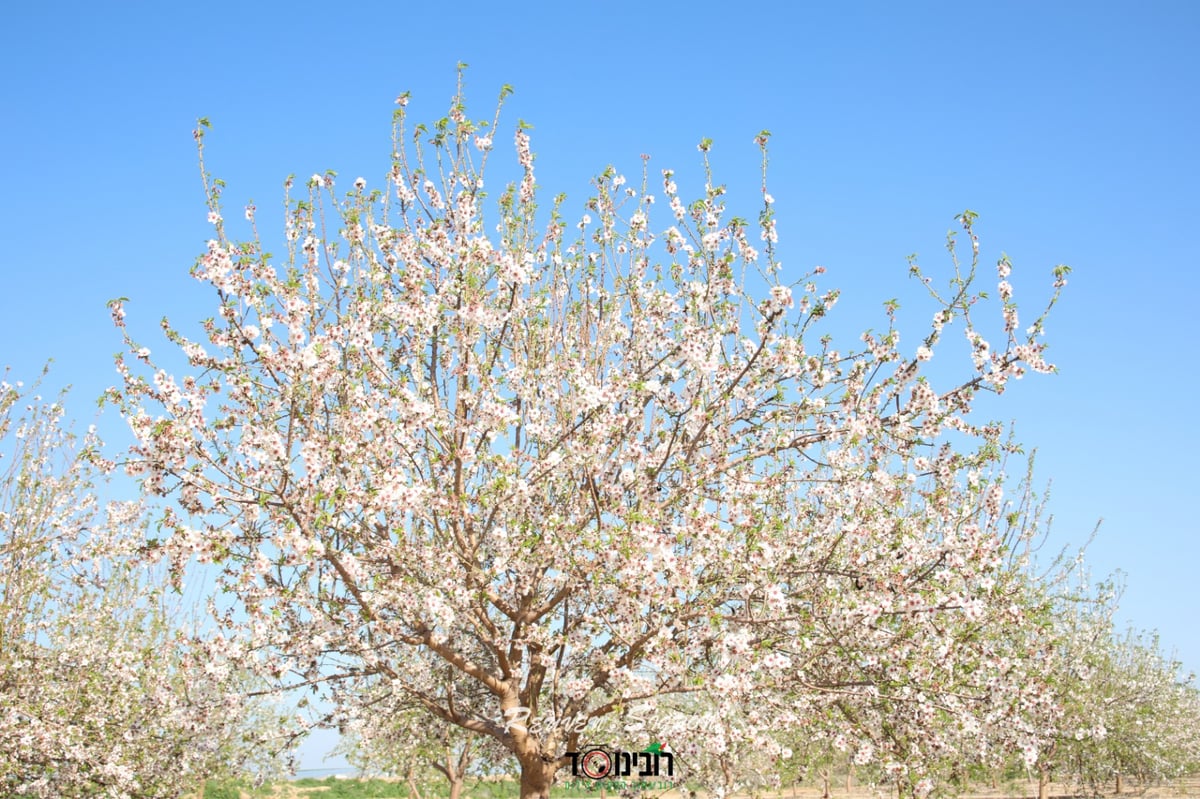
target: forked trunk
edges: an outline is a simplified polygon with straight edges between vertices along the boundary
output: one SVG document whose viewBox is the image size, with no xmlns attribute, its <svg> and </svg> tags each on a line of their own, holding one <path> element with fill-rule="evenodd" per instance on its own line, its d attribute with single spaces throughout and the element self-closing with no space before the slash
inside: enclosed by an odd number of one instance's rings
<svg viewBox="0 0 1200 799">
<path fill-rule="evenodd" d="M 444 743 L 444 762 L 434 759 L 430 761 L 431 765 L 445 776 L 449 784 L 449 799 L 460 799 L 464 786 L 469 764 L 471 760 L 471 742 L 463 744 L 456 757 L 454 749 L 448 743 Z"/>
</svg>

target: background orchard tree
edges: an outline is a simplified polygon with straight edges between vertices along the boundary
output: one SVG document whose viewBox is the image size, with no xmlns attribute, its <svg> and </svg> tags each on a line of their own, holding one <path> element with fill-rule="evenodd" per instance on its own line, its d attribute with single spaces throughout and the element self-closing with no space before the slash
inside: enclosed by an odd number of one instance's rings
<svg viewBox="0 0 1200 799">
<path fill-rule="evenodd" d="M 886 331 L 864 334 L 862 347 L 839 351 L 819 329 L 839 293 L 817 287 L 818 272 L 784 277 L 773 251 L 778 232 L 764 171 L 757 225 L 726 212 L 724 189 L 707 173 L 702 197 L 685 203 L 669 169 L 634 188 L 611 167 L 598 177 L 579 221 L 564 219 L 562 198 L 539 212 L 530 137 L 523 125 L 515 135 L 520 178 L 500 192 L 494 210 L 485 199 L 483 174 L 495 126 L 468 120 L 459 89 L 447 117 L 430 127 L 405 128 L 406 95 L 398 99 L 392 169 L 382 189 L 359 177 L 339 199 L 333 173 L 315 174 L 286 208 L 286 258 L 271 258 L 258 238 L 235 240 L 220 201 L 224 184 L 203 173 L 215 235 L 192 273 L 215 291 L 218 308 L 199 342 L 163 322 L 191 365 L 189 374 L 169 374 L 126 332 L 133 361 L 121 360 L 122 388 L 113 391 L 138 438 L 128 465 L 150 492 L 178 498 L 161 522 L 180 564 L 194 553 L 221 566 L 224 586 L 241 599 L 246 618 L 226 617 L 227 636 L 242 639 L 260 672 L 294 685 L 342 684 L 337 696 L 355 703 L 355 684 L 385 683 L 439 720 L 494 739 L 517 757 L 523 798 L 544 797 L 585 729 L 633 704 L 680 692 L 764 705 L 760 724 L 818 712 L 848 693 L 870 706 L 871 692 L 952 714 L 973 712 L 941 688 L 940 665 L 918 678 L 925 690 L 905 699 L 888 677 L 907 659 L 935 653 L 978 681 L 996 669 L 963 639 L 964 624 L 1022 624 L 1022 613 L 994 590 L 1005 559 L 995 526 L 1002 509 L 1002 427 L 973 420 L 973 398 L 1031 370 L 1045 371 L 1040 317 L 1022 334 L 1004 260 L 1000 262 L 996 323 L 985 323 L 976 281 L 979 248 L 970 211 L 959 217 L 972 253 L 943 292 L 929 279 L 934 324 L 922 339 L 903 350 L 890 305 Z M 959 380 L 936 389 L 923 370 L 952 325 L 961 325 L 972 355 Z M 476 690 L 448 695 L 446 668 Z M 125 308 L 111 307 L 123 330 Z"/>
<path fill-rule="evenodd" d="M 461 727 L 431 716 L 422 706 L 392 692 L 385 682 L 371 688 L 369 697 L 355 696 L 356 701 L 338 701 L 339 714 L 358 713 L 352 717 L 338 717 L 338 725 L 343 737 L 339 749 L 351 764 L 365 773 L 382 773 L 404 778 L 414 799 L 421 799 L 423 787 L 431 780 L 446 782 L 450 799 L 461 797 L 469 779 L 511 773 L 512 755 L 490 737 L 474 735 Z M 359 683 L 354 689 L 361 692 L 365 688 Z"/>
<path fill-rule="evenodd" d="M 1095 790 L 1110 783 L 1118 794 L 1123 788 L 1123 776 L 1133 777 L 1143 786 L 1153 781 L 1180 777 L 1191 772 L 1200 762 L 1200 703 L 1193 675 L 1183 675 L 1180 664 L 1162 653 L 1157 636 L 1130 630 L 1121 638 L 1110 635 L 1104 656 L 1091 668 L 1086 693 L 1089 702 L 1104 719 L 1105 735 L 1081 738 L 1072 771 Z"/>
<path fill-rule="evenodd" d="M 1093 584 L 1081 553 L 1071 561 L 1057 560 L 1051 575 L 1039 580 L 1034 589 L 1043 596 L 1051 621 L 1024 663 L 1049 690 L 1030 703 L 1022 718 L 1037 749 L 1022 747 L 1024 766 L 1038 775 L 1039 796 L 1046 797 L 1052 780 L 1071 780 L 1096 792 L 1111 784 L 1120 794 L 1123 775 L 1136 776 L 1142 783 L 1181 775 L 1194 766 L 1200 736 L 1194 716 L 1197 695 L 1192 676 L 1182 676 L 1178 663 L 1162 655 L 1156 637 L 1130 632 L 1118 638 L 1113 621 L 1120 592 L 1118 583 L 1112 579 Z"/>
<path fill-rule="evenodd" d="M 256 756 L 243 737 L 249 712 L 231 679 L 238 673 L 222 659 L 198 658 L 180 631 L 182 618 L 159 572 L 146 569 L 135 553 L 145 540 L 146 511 L 138 502 L 101 504 L 103 467 L 95 462 L 100 442 L 90 430 L 79 442 L 64 426 L 62 402 L 47 402 L 23 385 L 0 381 L 0 792 L 7 796 L 64 797 L 176 797 L 184 786 L 200 786 L 206 777 L 228 775 Z"/>
<path fill-rule="evenodd" d="M 673 742 L 672 751 L 675 758 L 675 778 L 686 780 L 689 785 L 700 785 L 710 796 L 755 795 L 773 792 L 780 787 L 782 774 L 793 753 L 787 743 L 789 728 L 768 729 L 753 707 L 744 707 L 705 697 L 671 708 L 672 721 L 653 737 Z"/>
<path fill-rule="evenodd" d="M 1090 574 L 1080 554 L 1073 562 L 1065 565 L 1053 581 L 1046 581 L 1046 590 L 1055 594 L 1052 599 L 1055 623 L 1047 638 L 1037 665 L 1050 687 L 1053 700 L 1034 709 L 1029 715 L 1039 727 L 1044 741 L 1035 756 L 1040 799 L 1046 798 L 1051 779 L 1071 775 L 1084 780 L 1107 768 L 1100 763 L 1100 743 L 1108 734 L 1109 724 L 1113 722 L 1113 698 L 1102 683 L 1113 649 L 1113 615 L 1116 609 L 1117 592 L 1112 582 L 1090 585 Z"/>
</svg>

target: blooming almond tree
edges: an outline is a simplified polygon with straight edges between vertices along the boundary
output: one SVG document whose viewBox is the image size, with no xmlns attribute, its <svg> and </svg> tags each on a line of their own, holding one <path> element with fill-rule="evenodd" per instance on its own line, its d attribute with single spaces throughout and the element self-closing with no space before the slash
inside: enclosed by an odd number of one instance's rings
<svg viewBox="0 0 1200 799">
<path fill-rule="evenodd" d="M 1004 565 L 1001 427 L 972 420 L 973 400 L 1030 370 L 1044 371 L 1041 318 L 1021 333 L 1005 260 L 1000 262 L 997 320 L 981 319 L 987 304 L 973 291 L 979 248 L 970 211 L 959 217 L 972 253 L 944 292 L 928 279 L 934 324 L 909 350 L 892 324 L 839 351 L 819 329 L 839 298 L 812 274 L 785 277 L 775 255 L 777 226 L 765 176 L 757 225 L 725 211 L 726 191 L 707 174 L 703 196 L 685 203 L 669 170 L 635 188 L 611 167 L 598 177 L 581 219 L 568 223 L 561 200 L 540 208 L 527 128 L 516 129 L 517 178 L 488 202 L 483 179 L 496 125 L 469 121 L 459 91 L 447 117 L 431 127 L 406 128 L 404 95 L 396 112 L 392 169 L 380 188 L 358 179 L 339 198 L 333 173 L 315 174 L 286 206 L 286 257 L 268 255 L 256 232 L 248 241 L 233 238 L 220 201 L 224 186 L 202 168 L 215 235 L 192 272 L 215 293 L 217 311 L 197 340 L 163 321 L 190 368 L 168 372 L 130 334 L 117 399 L 138 439 L 128 465 L 150 491 L 179 500 L 161 521 L 179 565 L 193 555 L 218 565 L 245 613 L 226 615 L 223 640 L 254 654 L 258 670 L 295 686 L 335 685 L 343 702 L 368 701 L 356 682 L 381 685 L 440 720 L 500 742 L 520 763 L 522 797 L 543 797 L 595 722 L 669 693 L 695 693 L 760 709 L 737 723 L 739 736 L 822 712 L 836 699 L 868 705 L 882 694 L 915 708 L 912 725 L 932 714 L 971 715 L 970 700 L 953 698 L 943 667 L 984 682 L 996 670 L 969 633 L 982 625 L 1022 624 L 1022 613 L 997 587 Z M 953 325 L 961 325 L 970 354 L 956 382 L 927 380 L 924 367 Z M 927 666 L 913 678 L 898 676 L 912 658 Z M 119 301 L 111 311 L 124 330 L 126 309 Z"/>
<path fill-rule="evenodd" d="M 249 753 L 241 746 L 246 710 L 231 681 L 215 676 L 223 661 L 200 661 L 185 645 L 160 575 L 145 569 L 134 554 L 144 541 L 146 512 L 136 503 L 112 503 L 102 509 L 96 495 L 99 472 L 91 463 L 100 442 L 89 431 L 78 450 L 62 422 L 63 404 L 47 403 L 18 384 L 0 382 L 0 791 L 4 796 L 61 797 L 175 797 L 183 786 L 198 786 L 208 776 L 225 775 Z"/>
<path fill-rule="evenodd" d="M 454 724 L 432 717 L 422 708 L 412 703 L 396 705 L 397 697 L 384 685 L 378 685 L 374 696 L 366 702 L 356 696 L 358 701 L 342 705 L 351 711 L 361 711 L 364 706 L 371 710 L 354 718 L 340 720 L 339 729 L 343 735 L 339 747 L 351 764 L 364 772 L 390 774 L 405 777 L 412 799 L 421 799 L 421 783 L 427 783 L 431 772 L 438 772 L 437 780 L 446 780 L 449 799 L 461 799 L 468 778 L 509 772 L 507 768 L 512 762 L 511 755 L 493 738 L 475 735 Z M 377 706 L 386 702 L 384 709 Z"/>
<path fill-rule="evenodd" d="M 1134 776 L 1144 785 L 1150 781 L 1182 776 L 1197 766 L 1200 743 L 1200 699 L 1192 675 L 1183 676 L 1179 663 L 1162 654 L 1157 636 L 1128 632 L 1122 637 L 1115 636 L 1112 618 L 1117 593 L 1111 581 L 1098 585 L 1093 594 L 1081 591 L 1073 606 L 1062 607 L 1058 616 L 1056 652 L 1050 662 L 1056 671 L 1051 680 L 1059 709 L 1056 732 L 1038 763 L 1043 788 L 1053 770 L 1097 791 L 1110 780 L 1120 794 L 1123 776 Z"/>
<path fill-rule="evenodd" d="M 1121 792 L 1123 775 L 1133 776 L 1143 785 L 1156 780 L 1176 778 L 1192 773 L 1200 762 L 1200 697 L 1193 674 L 1183 674 L 1180 663 L 1163 653 L 1157 635 L 1130 631 L 1122 637 L 1112 639 L 1107 658 L 1100 665 L 1091 682 L 1095 700 L 1107 715 L 1106 735 L 1094 741 L 1081 756 L 1077 766 L 1078 774 L 1096 787 L 1111 779 L 1117 792 Z"/>
</svg>

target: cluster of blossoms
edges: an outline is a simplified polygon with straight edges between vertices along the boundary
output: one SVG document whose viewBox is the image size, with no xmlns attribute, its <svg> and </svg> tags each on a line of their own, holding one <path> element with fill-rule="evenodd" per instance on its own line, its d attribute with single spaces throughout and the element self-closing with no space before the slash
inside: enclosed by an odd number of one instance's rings
<svg viewBox="0 0 1200 799">
<path fill-rule="evenodd" d="M 1031 719 L 1057 701 L 1033 656 L 1049 622 L 1037 612 L 1019 554 L 1035 532 L 1023 509 L 1003 500 L 1001 465 L 1008 446 L 998 425 L 977 423 L 971 408 L 980 392 L 1000 392 L 1026 369 L 1046 373 L 1041 317 L 1021 336 L 1007 287 L 997 323 L 977 318 L 988 305 L 975 290 L 979 248 L 970 211 L 958 218 L 973 247 L 945 295 L 931 287 L 935 322 L 913 353 L 901 348 L 897 330 L 865 336 L 865 348 L 842 351 L 815 332 L 839 296 L 816 286 L 821 267 L 785 285 L 773 250 L 778 237 L 770 194 L 759 217 L 762 253 L 747 244 L 746 221 L 726 215 L 725 190 L 707 178 L 702 197 L 685 205 L 669 171 L 662 174 L 672 225 L 658 235 L 652 197 L 609 169 L 598 178 L 579 225 L 567 224 L 559 200 L 540 225 L 529 135 L 515 135 L 521 178 L 501 194 L 494 220 L 482 202 L 483 171 L 471 159 L 493 142 L 455 98 L 450 118 L 425 135 L 437 158 L 410 156 L 403 105 L 397 112 L 389 190 L 334 198 L 330 176 L 310 181 L 306 199 L 288 205 L 286 264 L 274 265 L 259 241 L 230 240 L 222 224 L 193 275 L 213 288 L 220 308 L 202 343 L 163 323 L 193 371 L 183 379 L 119 362 L 123 384 L 113 390 L 137 438 L 128 466 L 154 493 L 179 495 L 206 526 L 198 533 L 169 511 L 162 521 L 178 571 L 195 555 L 222 565 L 224 589 L 240 598 L 245 617 L 224 616 L 225 635 L 240 640 L 264 675 L 293 686 L 326 686 L 338 712 L 364 739 L 385 736 L 395 707 L 410 708 L 495 743 L 519 762 L 522 797 L 542 799 L 587 734 L 613 729 L 636 702 L 653 706 L 642 734 L 689 743 L 696 774 L 720 791 L 735 789 L 730 764 L 780 730 L 793 730 L 885 771 L 908 793 L 923 796 L 954 761 L 995 763 L 1025 748 L 1036 758 L 1046 736 Z M 948 326 L 961 322 L 973 354 L 958 381 L 923 374 Z M 331 202 L 344 224 L 339 241 L 323 238 L 320 211 Z M 795 747 L 783 741 L 761 755 L 781 762 Z M 219 216 L 219 193 L 206 174 L 211 211 Z M 981 332 L 995 324 L 1004 332 L 994 345 Z"/>
</svg>

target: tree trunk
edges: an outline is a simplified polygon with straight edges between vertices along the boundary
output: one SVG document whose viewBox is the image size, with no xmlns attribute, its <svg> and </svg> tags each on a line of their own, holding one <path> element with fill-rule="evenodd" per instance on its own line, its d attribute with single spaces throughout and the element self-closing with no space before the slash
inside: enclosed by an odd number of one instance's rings
<svg viewBox="0 0 1200 799">
<path fill-rule="evenodd" d="M 415 766 L 410 765 L 406 775 L 406 780 L 410 793 L 411 799 L 422 799 L 420 791 L 415 779 Z"/>
<path fill-rule="evenodd" d="M 550 791 L 557 768 L 557 763 L 546 763 L 539 758 L 520 761 L 521 770 L 520 785 L 520 799 L 549 799 Z"/>
<path fill-rule="evenodd" d="M 460 799 L 468 769 L 471 752 L 471 741 L 465 742 L 456 759 L 453 747 L 446 742 L 444 752 L 445 759 L 443 763 L 435 759 L 430 759 L 430 764 L 445 776 L 449 784 L 449 799 Z"/>
<path fill-rule="evenodd" d="M 730 788 L 733 782 L 730 765 L 726 756 L 722 756 L 720 760 L 723 778 L 721 797 L 729 796 L 731 793 Z"/>
<path fill-rule="evenodd" d="M 1049 778 L 1049 774 L 1047 770 L 1043 769 L 1039 770 L 1038 793 L 1038 799 L 1048 799 Z"/>
<path fill-rule="evenodd" d="M 1122 774 L 1118 771 L 1115 776 L 1115 793 L 1119 795 L 1122 791 Z"/>
</svg>

